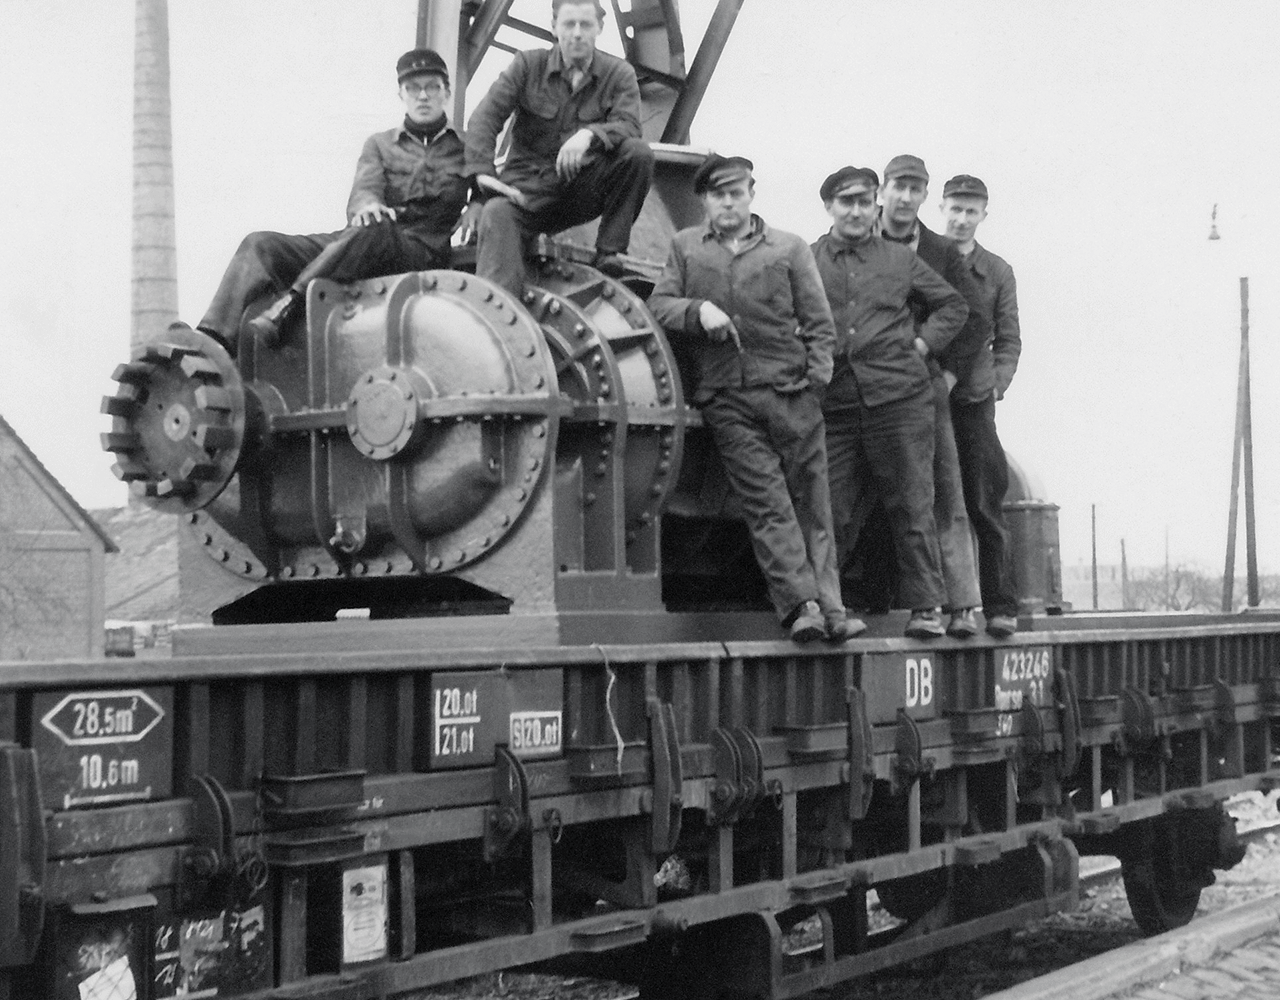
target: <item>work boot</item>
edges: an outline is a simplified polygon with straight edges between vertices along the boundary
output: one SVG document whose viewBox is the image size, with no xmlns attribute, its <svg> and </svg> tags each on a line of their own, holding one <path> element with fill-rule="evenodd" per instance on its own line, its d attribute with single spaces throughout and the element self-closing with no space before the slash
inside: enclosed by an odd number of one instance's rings
<svg viewBox="0 0 1280 1000">
<path fill-rule="evenodd" d="M 237 354 L 237 346 L 235 342 L 227 339 L 220 333 L 208 327 L 202 326 L 197 326 L 196 330 L 212 338 L 226 350 L 230 357 L 235 358 Z M 179 323 L 175 324 L 171 324 L 171 328 L 178 326 L 186 327 L 186 324 Z"/>
<path fill-rule="evenodd" d="M 619 253 L 600 251 L 595 255 L 591 266 L 605 274 L 616 279 L 635 274 Z"/>
<path fill-rule="evenodd" d="M 949 623 L 946 629 L 946 634 L 952 638 L 961 639 L 970 638 L 977 634 L 978 629 L 974 609 L 969 608 L 954 610 L 951 614 Z"/>
<path fill-rule="evenodd" d="M 842 643 L 862 633 L 867 627 L 864 621 L 859 618 L 851 616 L 843 608 L 837 611 L 825 613 L 825 637 L 828 642 L 835 643 Z"/>
<path fill-rule="evenodd" d="M 917 639 L 930 639 L 942 637 L 945 632 L 938 609 L 934 608 L 914 609 L 904 632 L 905 636 Z"/>
<path fill-rule="evenodd" d="M 823 615 L 816 601 L 808 600 L 799 605 L 792 614 L 789 629 L 791 640 L 800 643 L 807 643 L 823 637 L 826 633 L 826 626 Z"/>
<path fill-rule="evenodd" d="M 996 638 L 1007 638 L 1013 635 L 1017 630 L 1017 619 L 1013 615 L 988 615 L 986 622 L 986 630 L 988 634 Z"/>
<path fill-rule="evenodd" d="M 274 348 L 281 343 L 283 329 L 300 307 L 304 298 L 303 293 L 290 289 L 269 305 L 266 310 L 251 320 L 247 325 L 251 336 L 267 347 Z"/>
</svg>

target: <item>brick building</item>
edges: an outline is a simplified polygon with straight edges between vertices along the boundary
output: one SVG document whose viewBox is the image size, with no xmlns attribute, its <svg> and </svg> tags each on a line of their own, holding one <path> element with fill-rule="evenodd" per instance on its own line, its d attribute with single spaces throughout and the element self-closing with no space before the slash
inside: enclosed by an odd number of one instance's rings
<svg viewBox="0 0 1280 1000">
<path fill-rule="evenodd" d="M 40 462 L 4 418 L 0 416 L 0 660 L 97 657 L 104 653 L 104 554 L 117 551 L 113 541 Z"/>
</svg>

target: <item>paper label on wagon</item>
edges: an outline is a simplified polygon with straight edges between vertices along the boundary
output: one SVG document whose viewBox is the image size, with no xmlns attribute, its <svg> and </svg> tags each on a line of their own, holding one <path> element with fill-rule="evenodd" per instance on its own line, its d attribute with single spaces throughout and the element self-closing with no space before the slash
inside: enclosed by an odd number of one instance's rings
<svg viewBox="0 0 1280 1000">
<path fill-rule="evenodd" d="M 387 867 L 381 865 L 348 869 L 343 872 L 343 964 L 348 965 L 383 959 L 387 953 Z"/>
<path fill-rule="evenodd" d="M 135 688 L 116 690 L 38 692 L 33 698 L 33 708 L 41 723 L 33 732 L 33 747 L 37 750 L 44 803 L 48 808 L 65 809 L 166 797 L 170 793 L 172 777 L 172 688 Z"/>
</svg>

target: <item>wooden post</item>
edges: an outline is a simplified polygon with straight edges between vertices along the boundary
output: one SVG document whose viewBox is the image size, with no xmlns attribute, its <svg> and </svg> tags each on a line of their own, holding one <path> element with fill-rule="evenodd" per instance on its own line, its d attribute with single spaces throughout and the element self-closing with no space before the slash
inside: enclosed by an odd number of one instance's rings
<svg viewBox="0 0 1280 1000">
<path fill-rule="evenodd" d="M 1245 466 L 1246 554 L 1248 581 L 1248 598 L 1250 606 L 1257 606 L 1258 600 L 1253 490 L 1248 328 L 1248 278 L 1240 278 L 1241 311 L 1241 342 L 1238 369 L 1237 403 L 1232 455 L 1232 465 L 1226 553 L 1223 584 L 1222 610 L 1229 613 L 1233 608 L 1235 560 L 1239 502 L 1239 489 L 1242 459 Z"/>
<path fill-rule="evenodd" d="M 1256 546 L 1251 408 L 1251 376 L 1248 338 L 1249 330 L 1248 277 L 1240 277 L 1241 312 L 1241 337 L 1243 410 L 1242 433 L 1242 446 L 1244 471 L 1247 594 L 1248 607 L 1257 607 L 1260 601 Z"/>
<path fill-rule="evenodd" d="M 1127 557 L 1125 545 L 1125 540 L 1122 538 L 1120 542 L 1121 554 L 1121 596 L 1122 610 L 1131 610 L 1131 604 L 1127 566 Z"/>
<path fill-rule="evenodd" d="M 1097 550 L 1096 523 L 1096 504 L 1091 504 L 1091 568 L 1092 590 L 1092 609 L 1097 610 L 1099 606 Z"/>
</svg>

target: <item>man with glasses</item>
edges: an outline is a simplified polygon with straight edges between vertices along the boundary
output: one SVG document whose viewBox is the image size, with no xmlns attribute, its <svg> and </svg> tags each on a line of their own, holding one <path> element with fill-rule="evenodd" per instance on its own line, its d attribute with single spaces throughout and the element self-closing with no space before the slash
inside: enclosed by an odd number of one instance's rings
<svg viewBox="0 0 1280 1000">
<path fill-rule="evenodd" d="M 361 153 L 347 208 L 348 228 L 340 232 L 307 235 L 255 232 L 245 238 L 230 263 L 199 327 L 236 354 L 244 308 L 266 294 L 279 295 L 266 309 L 246 324 L 247 333 L 269 347 L 277 345 L 301 306 L 309 280 L 321 277 L 344 283 L 384 275 L 450 266 L 450 238 L 466 199 L 463 143 L 446 118 L 445 107 L 450 95 L 448 68 L 439 54 L 426 48 L 408 51 L 396 62 L 400 96 L 407 113 L 401 125 L 368 138 Z"/>
<path fill-rule="evenodd" d="M 478 234 L 476 273 L 518 296 L 523 293 L 526 257 L 531 239 L 539 232 L 557 232 L 600 217 L 594 266 L 614 276 L 627 270 L 619 255 L 627 252 L 632 227 L 644 202 L 653 173 L 654 154 L 641 138 L 639 89 L 635 71 L 627 61 L 599 51 L 596 45 L 606 15 L 597 0 L 552 0 L 552 28 L 557 43 L 549 49 L 518 52 L 477 107 L 468 124 L 466 139 L 467 173 L 473 178 L 472 199 L 462 224 L 463 239 Z M 494 159 L 499 133 L 511 116 L 510 148 L 499 178 Z"/>
</svg>

